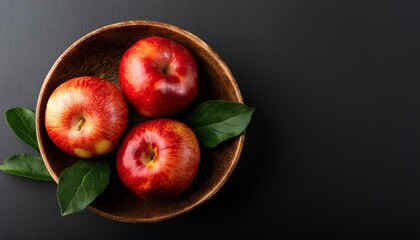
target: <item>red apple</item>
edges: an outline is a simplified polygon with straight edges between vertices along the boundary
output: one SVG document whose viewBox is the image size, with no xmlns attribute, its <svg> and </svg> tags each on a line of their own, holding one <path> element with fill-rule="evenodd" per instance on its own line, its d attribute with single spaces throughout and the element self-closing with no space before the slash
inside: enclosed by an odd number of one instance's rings
<svg viewBox="0 0 420 240">
<path fill-rule="evenodd" d="M 174 197 L 186 190 L 194 179 L 199 166 L 200 158 L 200 148 L 196 137 L 192 130 L 184 124 L 175 120 L 163 118 L 159 118 L 141 123 L 132 128 L 123 139 L 118 149 L 116 165 L 118 174 L 124 185 L 131 191 L 138 196 L 144 199 L 166 199 Z"/>
<path fill-rule="evenodd" d="M 186 48 L 174 41 L 166 38 L 152 36 L 140 40 L 130 47 L 123 55 L 120 64 L 120 81 L 122 90 L 128 101 L 133 105 L 137 112 L 147 117 L 158 117 L 178 113 L 190 105 L 197 95 L 199 85 L 197 64 L 192 54 Z"/>
<path fill-rule="evenodd" d="M 95 77 L 85 76 L 68 80 L 55 89 L 47 102 L 45 116 L 45 124 L 47 132 L 54 144 L 68 154 L 82 158 L 87 158 L 104 155 L 114 149 L 118 141 L 121 137 L 127 125 L 128 113 L 128 108 L 125 100 L 118 88 L 108 81 Z"/>
</svg>

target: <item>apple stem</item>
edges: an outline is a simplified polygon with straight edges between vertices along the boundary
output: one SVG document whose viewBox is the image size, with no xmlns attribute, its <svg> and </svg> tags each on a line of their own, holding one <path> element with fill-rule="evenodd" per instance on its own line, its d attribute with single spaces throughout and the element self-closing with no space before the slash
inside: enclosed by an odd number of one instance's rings
<svg viewBox="0 0 420 240">
<path fill-rule="evenodd" d="M 76 131 L 80 131 L 83 124 L 84 124 L 85 120 L 84 118 L 81 118 L 78 123 L 76 129 Z"/>
<path fill-rule="evenodd" d="M 167 68 L 167 65 L 162 65 L 159 70 L 164 74 L 166 74 L 167 70 L 168 66 Z"/>
<path fill-rule="evenodd" d="M 155 159 L 156 155 L 154 150 L 150 149 L 149 150 L 149 155 L 150 153 L 149 158 L 152 163 Z"/>
</svg>

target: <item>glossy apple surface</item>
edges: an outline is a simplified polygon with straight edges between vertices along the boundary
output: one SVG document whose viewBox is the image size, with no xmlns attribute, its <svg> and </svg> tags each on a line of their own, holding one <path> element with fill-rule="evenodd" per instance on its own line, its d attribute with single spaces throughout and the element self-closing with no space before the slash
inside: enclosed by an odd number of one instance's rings
<svg viewBox="0 0 420 240">
<path fill-rule="evenodd" d="M 117 154 L 117 160 L 116 165 L 118 174 L 122 182 L 131 192 L 144 199 L 167 199 L 177 196 L 188 188 L 194 179 L 198 169 L 200 161 L 200 149 L 199 144 L 195 135 L 189 127 L 182 123 L 171 119 L 160 118 L 141 123 L 133 127 L 129 131 L 120 144 Z"/>
<path fill-rule="evenodd" d="M 178 113 L 183 110 L 191 104 L 197 95 L 199 85 L 197 64 L 192 54 L 186 48 L 174 41 L 166 38 L 152 36 L 140 40 L 130 47 L 124 54 L 120 63 L 120 82 L 122 90 L 128 100 L 140 114 L 149 117 L 159 117 Z"/>
<path fill-rule="evenodd" d="M 114 148 L 121 137 L 127 125 L 128 111 L 127 104 L 122 94 L 116 86 L 105 80 L 95 77 L 85 76 L 68 80 L 55 89 L 47 102 L 45 116 L 45 125 L 48 135 L 55 145 L 65 152 L 71 155 L 82 158 L 89 158 L 106 154 L 110 152 Z"/>
</svg>

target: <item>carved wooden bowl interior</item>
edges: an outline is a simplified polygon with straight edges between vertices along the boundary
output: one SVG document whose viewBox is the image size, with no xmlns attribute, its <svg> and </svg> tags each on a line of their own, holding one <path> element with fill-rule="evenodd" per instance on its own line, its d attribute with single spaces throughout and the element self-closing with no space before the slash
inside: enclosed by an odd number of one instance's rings
<svg viewBox="0 0 420 240">
<path fill-rule="evenodd" d="M 213 50 L 204 42 L 194 35 L 175 26 L 159 22 L 145 21 L 127 21 L 106 26 L 90 33 L 80 39 L 73 44 L 58 58 L 46 77 L 39 95 L 36 112 L 36 127 L 38 141 L 42 157 L 52 177 L 57 183 L 60 174 L 65 168 L 70 166 L 78 160 L 64 153 L 54 145 L 47 135 L 44 122 L 45 107 L 49 97 L 57 86 L 72 78 L 82 76 L 97 76 L 112 82 L 119 87 L 119 62 L 124 52 L 134 43 L 142 38 L 154 35 L 172 39 L 189 49 L 196 58 L 199 68 L 199 74 L 200 88 L 198 96 L 193 105 L 182 113 L 172 117 L 182 121 L 183 117 L 199 104 L 206 100 L 215 99 L 222 99 L 237 102 L 243 102 L 241 94 L 236 82 L 227 66 Z M 202 149 L 202 157 L 198 172 L 191 186 L 182 194 L 175 198 L 163 201 L 144 200 L 137 197 L 126 189 L 120 181 L 113 165 L 110 182 L 105 192 L 101 195 L 90 205 L 88 209 L 102 216 L 113 220 L 132 223 L 153 222 L 171 218 L 187 212 L 202 204 L 219 190 L 233 171 L 239 159 L 243 144 L 244 134 L 229 140 L 212 149 Z M 130 109 L 129 127 L 145 119 Z M 115 150 L 109 154 L 103 157 L 115 162 Z"/>
</svg>

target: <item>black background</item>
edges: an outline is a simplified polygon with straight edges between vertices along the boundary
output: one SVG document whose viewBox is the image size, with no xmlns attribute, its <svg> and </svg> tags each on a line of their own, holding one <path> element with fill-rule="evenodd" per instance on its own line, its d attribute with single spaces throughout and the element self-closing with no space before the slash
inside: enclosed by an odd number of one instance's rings
<svg viewBox="0 0 420 240">
<path fill-rule="evenodd" d="M 420 46 L 420 1 L 414 1 L 154 1 L 24 1 L 0 0 L 0 112 L 15 106 L 35 107 L 40 88 L 47 73 L 60 54 L 77 39 L 97 28 L 125 20 L 142 19 L 166 22 L 190 31 L 208 43 L 225 61 L 233 73 L 241 89 L 245 102 L 257 109 L 248 130 L 241 159 L 231 177 L 217 194 L 198 208 L 177 218 L 152 224 L 125 224 L 102 218 L 88 211 L 61 218 L 55 195 L 55 184 L 35 181 L 0 173 L 0 239 L 175 239 L 349 239 L 420 238 Z M 0 158 L 4 159 L 10 155 L 33 151 L 11 133 L 3 117 L 0 123 Z"/>
</svg>

